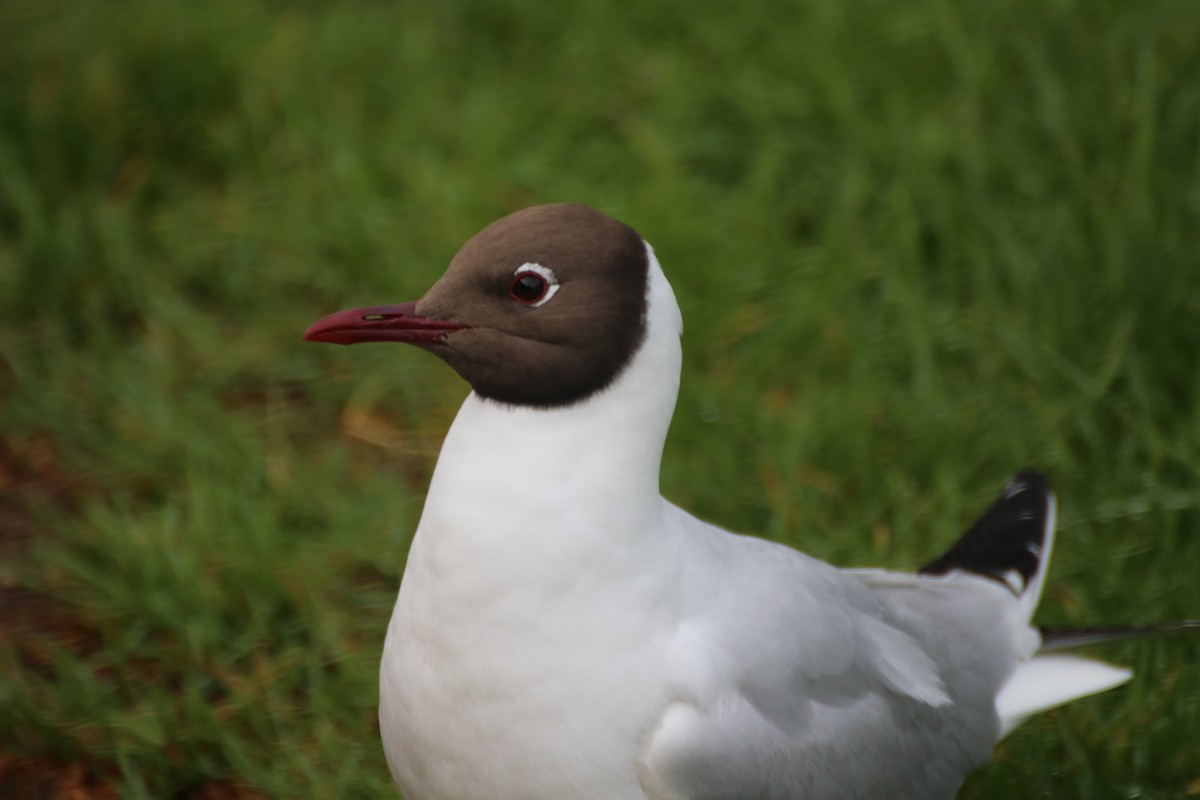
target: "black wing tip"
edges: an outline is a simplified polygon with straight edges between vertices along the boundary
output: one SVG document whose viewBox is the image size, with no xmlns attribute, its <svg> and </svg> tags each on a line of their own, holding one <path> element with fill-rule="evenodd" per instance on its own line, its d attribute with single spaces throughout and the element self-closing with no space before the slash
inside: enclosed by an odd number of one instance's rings
<svg viewBox="0 0 1200 800">
<path fill-rule="evenodd" d="M 1040 627 L 1042 642 L 1041 652 L 1052 652 L 1077 649 L 1094 645 L 1106 644 L 1135 639 L 1200 633 L 1200 620 L 1184 620 L 1174 622 L 1156 623 L 1145 625 L 1128 625 L 1089 627 Z"/>
<path fill-rule="evenodd" d="M 1026 468 L 1016 473 L 1009 478 L 1006 484 L 1006 494 L 1010 488 L 1019 488 L 1023 490 L 1032 490 L 1049 495 L 1052 491 L 1050 481 L 1044 473 L 1034 468 Z"/>
<path fill-rule="evenodd" d="M 1053 494 L 1047 477 L 1037 469 L 1025 469 L 1013 475 L 1006 483 L 1002 493 L 979 519 L 943 555 L 920 568 L 918 573 L 928 575 L 942 575 L 955 571 L 966 572 L 999 581 L 1019 596 L 1029 588 L 1040 566 L 1046 543 L 1048 522 Z M 1015 585 L 1014 573 L 1020 577 L 1019 585 Z"/>
</svg>

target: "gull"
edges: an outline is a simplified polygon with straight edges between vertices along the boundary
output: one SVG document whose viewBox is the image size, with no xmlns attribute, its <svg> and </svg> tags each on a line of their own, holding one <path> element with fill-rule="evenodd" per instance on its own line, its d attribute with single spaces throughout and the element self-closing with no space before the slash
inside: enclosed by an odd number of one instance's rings
<svg viewBox="0 0 1200 800">
<path fill-rule="evenodd" d="M 954 797 L 965 776 L 988 760 L 997 741 L 1029 715 L 1115 686 L 1131 677 L 1125 669 L 1045 649 L 1031 618 L 1040 599 L 1053 544 L 1055 500 L 1045 476 L 1029 469 L 1013 476 L 993 505 L 948 551 L 912 573 L 835 567 L 777 543 L 728 532 L 686 513 L 659 494 L 660 462 L 680 383 L 682 319 L 677 303 L 653 250 L 634 229 L 586 205 L 547 204 L 518 211 L 486 227 L 461 248 L 443 275 L 418 302 L 341 311 L 311 325 L 304 338 L 329 343 L 403 342 L 439 356 L 471 386 L 438 458 L 387 632 L 380 673 L 380 725 L 390 772 L 408 800 L 847 800 Z"/>
</svg>

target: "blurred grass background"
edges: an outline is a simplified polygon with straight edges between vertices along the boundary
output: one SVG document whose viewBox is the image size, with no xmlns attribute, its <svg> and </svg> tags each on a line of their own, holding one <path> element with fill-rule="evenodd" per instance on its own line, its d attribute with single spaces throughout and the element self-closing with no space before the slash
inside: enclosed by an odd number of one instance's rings
<svg viewBox="0 0 1200 800">
<path fill-rule="evenodd" d="M 418 298 L 465 239 L 494 218 L 535 202 L 585 201 L 632 224 L 655 245 L 686 315 L 684 384 L 664 466 L 664 494 L 713 522 L 790 542 L 839 564 L 912 568 L 943 549 L 1020 466 L 1042 466 L 1060 490 L 1061 532 L 1041 622 L 1130 623 L 1200 615 L 1200 13 L 1194 2 L 965 0 L 660 3 L 407 2 L 5 2 L 0 10 L 0 488 L 0 796 L 27 798 L 373 798 L 394 796 L 375 728 L 376 668 L 387 618 L 440 440 L 466 387 L 447 368 L 415 350 L 302 346 L 298 336 L 313 319 L 342 307 Z M 1111 647 L 1102 655 L 1138 670 L 1132 685 L 1027 723 L 963 789 L 963 798 L 1172 798 L 1200 794 L 1200 644 L 1178 640 Z"/>
</svg>

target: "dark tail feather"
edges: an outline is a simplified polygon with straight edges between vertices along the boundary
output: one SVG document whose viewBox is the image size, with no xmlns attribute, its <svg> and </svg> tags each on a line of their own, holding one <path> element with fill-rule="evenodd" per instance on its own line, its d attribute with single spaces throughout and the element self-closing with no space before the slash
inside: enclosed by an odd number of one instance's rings
<svg viewBox="0 0 1200 800">
<path fill-rule="evenodd" d="M 1041 627 L 1042 643 L 1041 652 L 1058 652 L 1098 644 L 1105 644 L 1125 640 L 1200 632 L 1200 620 L 1185 621 L 1137 626 L 1067 627 Z"/>
</svg>

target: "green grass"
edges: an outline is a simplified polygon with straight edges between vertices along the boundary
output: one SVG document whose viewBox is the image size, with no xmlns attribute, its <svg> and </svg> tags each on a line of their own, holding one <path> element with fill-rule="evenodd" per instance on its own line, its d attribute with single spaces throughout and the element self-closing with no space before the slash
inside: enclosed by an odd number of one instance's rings
<svg viewBox="0 0 1200 800">
<path fill-rule="evenodd" d="M 662 477 L 666 496 L 722 525 L 787 541 L 839 564 L 911 568 L 944 548 L 1014 470 L 1033 463 L 1049 472 L 1061 495 L 1061 536 L 1040 621 L 1052 623 L 1140 622 L 1200 614 L 1200 8 L 1188 0 L 1136 4 L 1117 0 L 740 3 L 301 3 L 68 2 L 5 1 L 0 13 L 0 333 L 0 795 L 58 798 L 66 783 L 97 798 L 386 798 L 392 791 L 374 723 L 376 667 L 388 614 L 437 449 L 465 387 L 436 359 L 393 347 L 338 349 L 300 344 L 307 323 L 340 307 L 417 298 L 463 241 L 490 220 L 533 202 L 585 201 L 630 222 L 654 244 L 685 311 L 685 377 Z M 1179 640 L 1114 647 L 1102 654 L 1139 671 L 1131 686 L 1030 722 L 964 787 L 963 798 L 1168 798 L 1200 793 L 1200 644 Z"/>
</svg>

